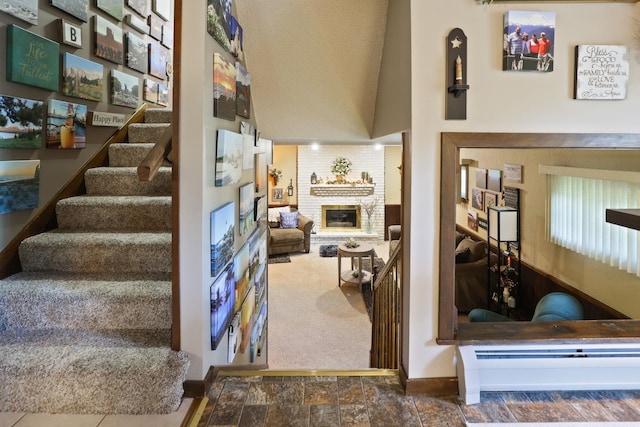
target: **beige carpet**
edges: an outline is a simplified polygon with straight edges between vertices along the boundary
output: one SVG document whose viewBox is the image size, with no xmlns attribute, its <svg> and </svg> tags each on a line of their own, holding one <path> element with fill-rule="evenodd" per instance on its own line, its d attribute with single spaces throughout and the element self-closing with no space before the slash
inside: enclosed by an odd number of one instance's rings
<svg viewBox="0 0 640 427">
<path fill-rule="evenodd" d="M 371 326 L 362 296 L 356 285 L 338 285 L 337 257 L 319 257 L 319 245 L 312 245 L 310 254 L 291 254 L 291 263 L 272 264 L 268 265 L 268 297 L 269 305 L 268 328 L 268 361 L 270 369 L 291 369 L 356 370 L 369 368 L 369 356 L 371 336 Z M 386 260 L 388 256 L 388 242 L 381 241 L 375 246 L 376 254 Z M 349 260 L 343 258 L 343 267 L 348 266 Z"/>
</svg>

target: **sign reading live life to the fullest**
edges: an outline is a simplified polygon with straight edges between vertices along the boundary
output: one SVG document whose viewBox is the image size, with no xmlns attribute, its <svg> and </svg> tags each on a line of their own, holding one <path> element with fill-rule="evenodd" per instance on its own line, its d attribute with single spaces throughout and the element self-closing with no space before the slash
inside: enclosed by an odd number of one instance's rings
<svg viewBox="0 0 640 427">
<path fill-rule="evenodd" d="M 629 74 L 628 50 L 626 46 L 618 45 L 577 45 L 576 50 L 576 76 L 575 99 L 601 100 L 625 99 Z"/>
<path fill-rule="evenodd" d="M 51 90 L 58 91 L 59 87 L 59 59 L 60 53 L 59 44 L 22 28 L 16 25 L 10 24 L 7 28 L 7 80 Z"/>
</svg>

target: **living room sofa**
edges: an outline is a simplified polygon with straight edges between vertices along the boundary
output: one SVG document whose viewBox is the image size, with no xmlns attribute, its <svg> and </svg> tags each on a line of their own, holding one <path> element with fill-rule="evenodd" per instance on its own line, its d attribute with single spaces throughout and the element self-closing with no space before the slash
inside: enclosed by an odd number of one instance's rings
<svg viewBox="0 0 640 427">
<path fill-rule="evenodd" d="M 282 224 L 279 218 L 279 212 L 296 212 L 288 207 L 283 208 L 269 208 L 268 217 L 268 255 L 273 255 L 304 251 L 305 253 L 309 253 L 311 240 L 311 232 L 314 222 L 309 218 L 299 213 L 297 215 L 297 226 L 290 228 L 282 228 Z"/>
<path fill-rule="evenodd" d="M 576 298 L 568 294 L 560 292 L 552 292 L 542 297 L 537 304 L 531 322 L 550 321 L 558 321 L 581 320 L 584 318 L 582 305 Z M 472 310 L 469 314 L 469 322 L 504 322 L 514 320 L 506 316 L 484 309 L 479 308 Z"/>
<path fill-rule="evenodd" d="M 455 302 L 459 313 L 466 313 L 476 308 L 487 308 L 488 300 L 488 275 L 487 252 L 487 242 L 480 240 L 476 240 L 456 230 L 455 234 L 456 244 L 455 285 Z M 497 262 L 497 257 L 492 253 L 492 262 Z"/>
</svg>

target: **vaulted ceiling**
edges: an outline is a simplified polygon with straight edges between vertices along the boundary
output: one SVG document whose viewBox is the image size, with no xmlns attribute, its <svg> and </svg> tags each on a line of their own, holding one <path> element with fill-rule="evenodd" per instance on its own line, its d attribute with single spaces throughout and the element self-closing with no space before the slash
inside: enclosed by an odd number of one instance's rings
<svg viewBox="0 0 640 427">
<path fill-rule="evenodd" d="M 246 67 L 251 76 L 253 111 L 257 126 L 265 136 L 278 142 L 330 141 L 347 142 L 369 140 L 372 132 L 388 9 L 388 0 L 279 0 L 275 1 L 253 0 L 236 1 L 236 13 L 243 28 Z"/>
</svg>

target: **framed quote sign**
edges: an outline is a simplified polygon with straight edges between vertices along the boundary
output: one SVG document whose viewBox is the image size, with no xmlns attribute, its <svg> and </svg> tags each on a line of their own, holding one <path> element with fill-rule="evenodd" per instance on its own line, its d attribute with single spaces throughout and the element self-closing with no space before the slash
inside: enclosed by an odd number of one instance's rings
<svg viewBox="0 0 640 427">
<path fill-rule="evenodd" d="M 600 100 L 617 100 L 626 98 L 629 71 L 628 48 L 622 45 L 577 45 L 576 50 L 576 74 L 575 99 Z"/>
</svg>

